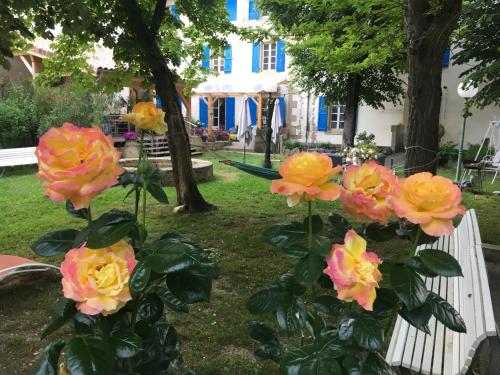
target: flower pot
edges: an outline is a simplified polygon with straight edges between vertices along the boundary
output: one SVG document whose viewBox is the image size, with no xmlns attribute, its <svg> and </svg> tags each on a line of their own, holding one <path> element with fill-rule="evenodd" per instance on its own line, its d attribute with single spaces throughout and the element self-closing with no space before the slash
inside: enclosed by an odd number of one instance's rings
<svg viewBox="0 0 500 375">
<path fill-rule="evenodd" d="M 126 159 L 131 158 L 139 158 L 139 151 L 140 149 L 139 142 L 134 140 L 129 140 L 125 142 L 125 145 L 122 152 L 122 156 L 121 157 Z"/>
</svg>

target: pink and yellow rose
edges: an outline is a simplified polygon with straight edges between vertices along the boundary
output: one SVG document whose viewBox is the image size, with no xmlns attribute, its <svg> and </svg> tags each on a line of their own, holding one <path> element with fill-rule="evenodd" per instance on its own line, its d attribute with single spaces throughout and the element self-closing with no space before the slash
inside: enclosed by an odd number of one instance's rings
<svg viewBox="0 0 500 375">
<path fill-rule="evenodd" d="M 315 152 L 310 153 L 306 152 L 301 152 L 293 155 L 285 160 L 279 169 L 280 174 L 283 178 L 272 181 L 271 192 L 285 195 L 289 206 L 291 207 L 296 205 L 303 201 L 322 200 L 335 200 L 340 196 L 341 190 L 340 186 L 331 180 L 342 170 L 342 166 L 333 167 L 332 160 L 326 155 Z"/>
<path fill-rule="evenodd" d="M 44 181 L 45 194 L 54 201 L 70 200 L 76 209 L 87 208 L 94 197 L 106 189 L 118 183 L 117 177 L 124 172 L 119 165 L 120 153 L 115 149 L 112 137 L 104 135 L 99 128 L 79 128 L 72 124 L 66 122 L 61 128 L 52 128 L 41 137 L 35 152 L 38 159 L 38 165 L 39 169 L 37 177 Z"/>
<path fill-rule="evenodd" d="M 382 262 L 376 254 L 372 252 L 366 252 L 366 241 L 353 230 L 349 230 L 346 234 L 344 244 L 334 244 L 332 250 L 326 259 L 327 267 L 323 272 L 330 277 L 337 291 L 338 299 L 350 302 L 354 300 L 366 310 L 373 311 L 373 304 L 376 298 L 376 288 L 378 288 L 382 275 L 378 268 Z"/>
<path fill-rule="evenodd" d="M 63 293 L 66 298 L 76 301 L 78 310 L 85 314 L 94 315 L 101 313 L 106 316 L 115 313 L 123 307 L 131 298 L 128 284 L 130 276 L 136 264 L 133 248 L 126 242 L 122 240 L 112 246 L 101 249 L 89 249 L 84 246 L 77 249 L 73 249 L 66 253 L 65 258 L 61 265 Z"/>
<path fill-rule="evenodd" d="M 157 108 L 153 102 L 140 102 L 133 106 L 132 112 L 127 114 L 122 117 L 125 121 L 127 121 L 131 123 L 137 127 L 144 130 L 151 130 L 159 134 L 165 134 L 166 130 L 166 125 L 164 121 L 165 113 L 161 109 Z"/>
<path fill-rule="evenodd" d="M 350 165 L 343 174 L 343 183 L 344 187 L 341 198 L 344 209 L 351 214 L 366 220 L 375 220 L 386 224 L 393 213 L 388 197 L 392 194 L 393 186 L 397 181 L 397 177 L 393 174 L 391 170 L 373 161 L 368 161 L 360 166 L 356 165 Z"/>
<path fill-rule="evenodd" d="M 400 180 L 391 199 L 393 209 L 398 216 L 406 219 L 415 224 L 419 224 L 422 230 L 428 235 L 435 236 L 450 235 L 454 230 L 452 220 L 456 215 L 465 215 L 465 209 L 461 204 L 461 190 L 450 180 L 440 176 L 433 176 L 431 173 L 423 172 L 412 175 L 407 178 Z"/>
</svg>

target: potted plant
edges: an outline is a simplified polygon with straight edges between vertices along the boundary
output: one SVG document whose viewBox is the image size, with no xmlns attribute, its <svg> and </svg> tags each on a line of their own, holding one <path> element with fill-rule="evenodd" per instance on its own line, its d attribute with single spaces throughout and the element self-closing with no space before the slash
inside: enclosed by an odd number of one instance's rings
<svg viewBox="0 0 500 375">
<path fill-rule="evenodd" d="M 130 131 L 123 134 L 123 137 L 125 141 L 125 144 L 122 153 L 122 158 L 138 158 L 139 156 L 139 150 L 140 148 L 138 140 L 139 136 L 137 132 L 133 131 Z"/>
</svg>

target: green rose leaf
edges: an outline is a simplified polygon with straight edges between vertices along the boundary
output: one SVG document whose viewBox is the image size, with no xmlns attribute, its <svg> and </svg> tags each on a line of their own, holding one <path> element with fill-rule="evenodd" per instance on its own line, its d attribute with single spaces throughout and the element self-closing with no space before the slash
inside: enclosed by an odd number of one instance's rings
<svg viewBox="0 0 500 375">
<path fill-rule="evenodd" d="M 189 311 L 187 304 L 182 301 L 178 298 L 169 290 L 165 288 L 156 291 L 166 306 L 168 307 L 172 310 L 178 312 L 184 313 L 188 313 Z"/>
<path fill-rule="evenodd" d="M 110 246 L 116 243 L 129 234 L 136 221 L 135 216 L 129 212 L 116 210 L 111 210 L 111 211 L 102 215 L 92 223 L 89 230 L 87 243 L 86 246 L 92 249 L 98 249 Z"/>
<path fill-rule="evenodd" d="M 149 293 L 140 305 L 138 309 L 137 320 L 140 321 L 144 321 L 148 323 L 153 323 L 159 320 L 163 316 L 164 308 L 164 304 L 162 300 L 158 295 L 154 293 Z"/>
<path fill-rule="evenodd" d="M 438 321 L 439 321 L 448 328 L 454 331 L 462 333 L 466 333 L 466 326 L 464 321 L 458 312 L 445 300 L 438 295 L 432 292 L 429 293 L 428 302 L 432 309 L 432 313 Z"/>
<path fill-rule="evenodd" d="M 156 241 L 151 247 L 152 253 L 146 257 L 145 262 L 146 266 L 158 273 L 168 274 L 169 273 L 181 271 L 200 264 L 208 259 L 208 254 L 197 245 L 189 241 L 185 241 L 181 238 L 166 238 Z"/>
<path fill-rule="evenodd" d="M 118 182 L 120 186 L 124 187 L 124 188 L 128 186 L 128 185 L 135 184 L 136 178 L 136 176 L 134 172 L 130 172 L 126 171 L 124 173 L 119 176 L 118 177 Z"/>
<path fill-rule="evenodd" d="M 329 295 L 322 295 L 314 298 L 313 305 L 315 306 L 316 310 L 322 313 L 332 316 L 337 316 L 343 307 L 343 302 L 333 296 Z"/>
<path fill-rule="evenodd" d="M 418 307 L 425 303 L 428 293 L 425 284 L 418 274 L 410 268 L 404 265 L 397 264 L 392 267 L 390 274 L 390 282 L 393 289 L 399 298 L 406 306 L 410 311 Z"/>
<path fill-rule="evenodd" d="M 130 277 L 129 283 L 129 287 L 132 298 L 136 299 L 141 292 L 145 290 L 149 282 L 151 270 L 142 260 L 136 266 L 133 271 Z"/>
<path fill-rule="evenodd" d="M 390 311 L 394 308 L 394 306 L 398 301 L 398 299 L 394 292 L 390 289 L 384 288 L 377 288 L 376 291 L 376 298 L 374 302 L 373 309 L 373 314 L 379 314 Z"/>
<path fill-rule="evenodd" d="M 148 181 L 147 190 L 158 202 L 163 204 L 167 204 L 169 203 L 167 195 L 163 188 L 155 183 L 151 182 L 153 181 Z"/>
<path fill-rule="evenodd" d="M 119 358 L 130 358 L 138 354 L 142 349 L 142 339 L 130 328 L 125 329 L 118 329 L 112 333 L 111 338 L 111 343 L 115 350 L 116 356 Z"/>
<path fill-rule="evenodd" d="M 289 245 L 284 247 L 283 250 L 285 255 L 291 258 L 298 259 L 302 258 L 308 255 L 310 251 L 303 245 L 293 243 Z"/>
<path fill-rule="evenodd" d="M 373 222 L 367 225 L 365 229 L 365 234 L 368 239 L 378 242 L 382 242 L 390 240 L 396 236 L 396 231 L 399 227 L 399 222 L 394 220 L 385 225 L 381 224 L 377 222 Z"/>
<path fill-rule="evenodd" d="M 89 212 L 88 208 L 84 208 L 77 210 L 74 207 L 71 201 L 67 200 L 65 206 L 68 213 L 74 217 L 86 220 L 88 220 L 89 216 Z"/>
<path fill-rule="evenodd" d="M 362 316 L 360 316 L 354 320 L 353 325 L 353 334 L 354 338 L 359 345 L 364 348 L 370 350 L 381 350 L 383 346 L 384 342 L 383 331 L 379 326 L 377 320 L 373 318 Z"/>
<path fill-rule="evenodd" d="M 323 226 L 323 222 L 320 216 L 318 215 L 312 215 L 310 219 L 308 215 L 304 220 L 303 223 L 304 229 L 305 227 L 308 231 L 309 225 L 309 221 L 311 218 L 312 228 L 312 233 L 317 234 L 315 233 L 319 233 L 322 230 Z"/>
<path fill-rule="evenodd" d="M 407 234 L 412 243 L 414 243 L 417 236 L 418 231 L 420 231 L 418 245 L 429 244 L 431 244 L 437 241 L 439 237 L 430 236 L 421 230 L 418 225 L 414 225 L 412 229 L 408 232 L 404 233 Z"/>
<path fill-rule="evenodd" d="M 288 351 L 282 358 L 280 367 L 282 375 L 311 375 L 309 374 L 321 375 L 342 374 L 342 370 L 340 365 L 336 358 L 341 357 L 344 353 L 344 349 L 338 337 L 327 337 L 319 337 L 312 346 L 305 346 Z"/>
<path fill-rule="evenodd" d="M 350 229 L 352 229 L 352 225 L 345 218 L 340 215 L 334 213 L 330 213 L 328 217 L 331 224 L 330 233 L 333 237 L 335 241 L 333 242 L 339 242 L 343 241 L 346 233 Z"/>
<path fill-rule="evenodd" d="M 190 304 L 200 302 L 208 302 L 210 299 L 210 295 L 212 288 L 212 283 L 214 279 L 218 278 L 219 271 L 216 265 L 212 263 L 204 263 L 195 267 L 174 273 L 168 273 L 166 283 L 172 294 L 186 304 Z"/>
<path fill-rule="evenodd" d="M 422 261 L 422 259 L 416 256 L 412 256 L 404 263 L 418 273 L 426 277 L 435 277 L 439 275 L 429 269 L 428 269 Z"/>
<path fill-rule="evenodd" d="M 366 375 L 394 375 L 391 367 L 379 353 L 375 352 L 370 352 L 367 356 L 364 362 L 362 367 L 361 374 Z"/>
<path fill-rule="evenodd" d="M 69 343 L 66 352 L 67 366 L 70 374 L 87 375 L 115 374 L 115 365 L 113 347 L 101 337 L 95 336 L 78 336 L 72 338 Z"/>
<path fill-rule="evenodd" d="M 266 325 L 262 322 L 258 321 L 251 321 L 249 324 L 249 334 L 253 339 L 258 341 L 264 344 L 268 344 L 276 346 L 281 346 L 278 338 L 272 329 Z"/>
<path fill-rule="evenodd" d="M 42 339 L 46 337 L 60 328 L 64 325 L 68 323 L 74 317 L 77 312 L 74 301 L 66 299 L 63 299 L 59 304 L 57 309 L 53 317 L 51 322 L 45 327 L 41 335 Z"/>
<path fill-rule="evenodd" d="M 258 344 L 255 349 L 254 351 L 254 355 L 257 361 L 271 360 L 275 362 L 279 363 L 282 353 L 282 349 L 279 347 L 267 344 Z"/>
<path fill-rule="evenodd" d="M 270 244 L 279 247 L 284 247 L 291 244 L 303 239 L 307 236 L 307 230 L 302 223 L 294 222 L 292 223 L 284 223 L 276 224 L 269 228 L 264 231 L 263 236 L 264 240 Z"/>
<path fill-rule="evenodd" d="M 298 283 L 307 287 L 310 286 L 316 282 L 323 272 L 326 267 L 326 265 L 324 257 L 313 254 L 309 254 L 309 255 L 299 261 L 296 266 L 295 271 L 295 277 Z"/>
<path fill-rule="evenodd" d="M 360 365 L 359 360 L 355 355 L 354 353 L 347 353 L 344 358 L 342 362 L 342 367 L 346 370 L 348 375 L 361 375 Z"/>
<path fill-rule="evenodd" d="M 46 234 L 36 241 L 31 247 L 33 251 L 37 254 L 41 256 L 53 256 L 58 254 L 65 253 L 73 248 L 73 242 L 80 231 L 72 229 L 66 229 L 68 230 L 57 231 Z"/>
<path fill-rule="evenodd" d="M 136 222 L 129 233 L 129 237 L 138 242 L 139 247 L 146 241 L 148 234 L 146 227 L 142 224 Z"/>
<path fill-rule="evenodd" d="M 322 236 L 315 235 L 312 239 L 312 249 L 311 247 L 312 252 L 323 257 L 324 257 L 328 256 L 332 249 L 332 243 L 330 239 L 326 237 Z"/>
<path fill-rule="evenodd" d="M 434 273 L 441 276 L 448 277 L 463 276 L 460 264 L 458 262 L 454 257 L 447 253 L 440 250 L 426 249 L 418 252 L 418 256 L 427 269 Z"/>
<path fill-rule="evenodd" d="M 35 372 L 35 375 L 58 375 L 59 372 L 58 367 L 58 363 L 61 352 L 65 345 L 65 342 L 62 340 L 58 340 L 58 341 L 51 343 L 44 349 L 42 353 Z"/>
<path fill-rule="evenodd" d="M 428 326 L 428 322 L 432 314 L 432 309 L 430 304 L 427 302 L 422 305 L 410 311 L 403 305 L 401 309 L 398 314 L 409 323 L 418 329 L 422 331 L 427 334 L 431 334 Z"/>
</svg>

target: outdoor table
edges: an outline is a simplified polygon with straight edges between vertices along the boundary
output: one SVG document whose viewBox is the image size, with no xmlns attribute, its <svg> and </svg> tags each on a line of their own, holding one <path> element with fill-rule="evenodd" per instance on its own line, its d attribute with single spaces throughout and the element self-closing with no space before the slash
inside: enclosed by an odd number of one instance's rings
<svg viewBox="0 0 500 375">
<path fill-rule="evenodd" d="M 477 185 L 479 192 L 483 192 L 482 181 L 482 172 L 486 167 L 485 163 L 480 162 L 478 163 L 467 163 L 463 165 L 464 170 L 472 171 L 476 171 L 477 178 L 478 180 Z M 463 180 L 463 178 L 460 185 L 461 186 L 462 186 Z"/>
</svg>

